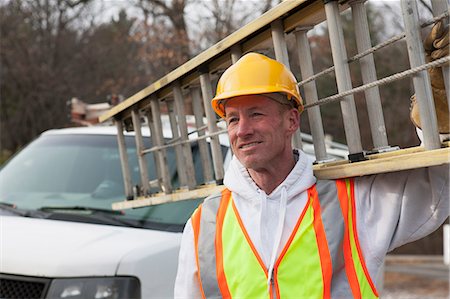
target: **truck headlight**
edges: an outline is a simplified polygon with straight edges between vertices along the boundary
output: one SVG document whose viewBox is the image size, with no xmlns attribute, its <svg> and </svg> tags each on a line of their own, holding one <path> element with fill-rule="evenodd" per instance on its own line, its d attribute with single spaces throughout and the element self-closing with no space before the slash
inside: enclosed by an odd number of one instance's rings
<svg viewBox="0 0 450 299">
<path fill-rule="evenodd" d="M 140 283 L 138 279 L 134 277 L 104 277 L 92 278 L 88 277 L 86 278 L 74 278 L 54 279 L 50 286 L 47 294 L 47 298 L 56 298 L 79 299 L 84 298 L 107 299 L 132 298 L 140 298 L 141 291 L 140 290 Z"/>
</svg>

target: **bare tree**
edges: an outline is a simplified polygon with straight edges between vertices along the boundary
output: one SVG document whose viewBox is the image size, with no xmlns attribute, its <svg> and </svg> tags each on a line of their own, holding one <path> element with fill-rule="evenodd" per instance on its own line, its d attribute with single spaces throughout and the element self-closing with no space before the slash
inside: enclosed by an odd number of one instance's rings
<svg viewBox="0 0 450 299">
<path fill-rule="evenodd" d="M 198 52 L 216 43 L 227 36 L 261 15 L 266 12 L 277 4 L 282 0 L 247 1 L 243 0 L 200 0 L 192 5 L 201 5 L 202 9 L 202 13 L 197 15 L 189 16 L 191 23 L 196 24 L 204 24 L 201 26 L 192 26 L 191 31 L 193 36 L 192 40 L 194 51 Z"/>
<path fill-rule="evenodd" d="M 1 111 L 2 147 L 5 142 L 7 147 L 14 149 L 24 144 L 44 129 L 53 127 L 55 123 L 62 124 L 66 117 L 64 112 L 65 102 L 64 95 L 66 91 L 65 87 L 59 83 L 61 78 L 66 78 L 70 71 L 66 59 L 66 54 L 76 38 L 75 32 L 70 29 L 70 23 L 81 15 L 86 8 L 86 3 L 76 3 L 68 1 L 28 1 L 13 0 L 0 7 L 0 15 L 1 41 L 0 45 L 1 75 Z M 54 99 L 59 97 L 59 101 Z"/>
<path fill-rule="evenodd" d="M 173 52 L 177 54 L 170 57 L 172 59 L 174 64 L 179 64 L 188 60 L 190 56 L 189 38 L 187 32 L 187 27 L 185 19 L 185 8 L 189 1 L 185 0 L 137 0 L 135 3 L 136 7 L 140 8 L 144 17 L 143 23 L 144 33 L 150 38 L 147 42 L 154 44 L 156 42 L 161 42 L 165 44 L 171 44 Z"/>
<path fill-rule="evenodd" d="M 86 1 L 40 0 L 14 0 L 0 6 L 0 28 L 1 32 L 0 47 L 0 92 L 1 96 L 0 107 L 1 148 L 15 151 L 46 129 L 64 126 L 68 124 L 66 101 L 72 97 L 77 96 L 88 102 L 104 101 L 107 95 L 113 93 L 126 93 L 130 95 L 146 86 L 145 77 L 139 68 L 137 48 L 129 36 L 134 20 L 128 20 L 125 14 L 120 15 L 117 21 L 81 29 L 73 24 L 85 18 L 90 2 Z"/>
</svg>

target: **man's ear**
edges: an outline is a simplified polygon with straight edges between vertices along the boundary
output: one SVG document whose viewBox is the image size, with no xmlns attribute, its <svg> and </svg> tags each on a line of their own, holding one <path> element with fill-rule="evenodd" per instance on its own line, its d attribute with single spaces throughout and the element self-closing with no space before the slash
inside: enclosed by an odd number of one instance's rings
<svg viewBox="0 0 450 299">
<path fill-rule="evenodd" d="M 299 128 L 300 124 L 300 112 L 297 110 L 299 109 L 292 108 L 286 112 L 287 114 L 288 127 L 289 131 L 293 133 Z"/>
</svg>

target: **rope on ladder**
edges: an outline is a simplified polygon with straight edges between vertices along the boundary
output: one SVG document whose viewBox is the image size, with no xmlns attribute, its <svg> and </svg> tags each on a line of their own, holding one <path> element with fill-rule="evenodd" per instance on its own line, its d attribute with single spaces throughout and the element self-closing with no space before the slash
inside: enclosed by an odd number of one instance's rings
<svg viewBox="0 0 450 299">
<path fill-rule="evenodd" d="M 404 32 L 400 34 L 395 36 L 394 36 L 387 40 L 369 49 L 350 58 L 346 61 L 349 63 L 356 61 L 363 57 L 373 53 L 376 51 L 385 47 L 406 37 Z M 333 72 L 335 68 L 334 66 L 326 69 L 296 84 L 299 86 L 304 85 L 326 74 Z M 421 28 L 424 28 L 436 22 L 449 16 L 449 11 L 447 11 L 442 14 L 427 21 L 421 24 Z"/>
<path fill-rule="evenodd" d="M 378 86 L 386 84 L 403 78 L 414 74 L 432 67 L 436 67 L 444 64 L 450 62 L 450 56 L 447 56 L 426 64 L 392 75 L 379 80 L 374 81 L 370 83 L 352 89 L 335 95 L 323 98 L 314 103 L 308 104 L 303 107 L 306 109 L 317 105 L 321 105 L 342 100 L 343 97 L 372 88 Z"/>
</svg>

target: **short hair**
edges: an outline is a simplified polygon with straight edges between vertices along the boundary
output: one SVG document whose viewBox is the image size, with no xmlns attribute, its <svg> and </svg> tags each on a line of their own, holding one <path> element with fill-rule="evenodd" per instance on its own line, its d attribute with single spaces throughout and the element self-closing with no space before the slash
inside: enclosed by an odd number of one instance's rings
<svg viewBox="0 0 450 299">
<path fill-rule="evenodd" d="M 256 95 L 263 96 L 268 98 L 278 103 L 283 106 L 288 106 L 285 108 L 292 109 L 298 109 L 299 107 L 298 103 L 293 99 L 289 99 L 289 95 L 282 93 L 274 92 L 276 93 L 270 93 L 254 94 Z M 228 101 L 234 99 L 232 98 L 225 98 L 227 99 L 222 99 L 218 101 L 218 105 L 224 108 L 221 109 L 225 112 L 225 107 Z"/>
<path fill-rule="evenodd" d="M 289 99 L 288 95 L 283 93 L 268 93 L 264 94 L 260 94 L 271 99 L 277 102 L 282 105 L 288 106 L 290 110 L 292 108 L 298 109 L 298 105 L 296 101 L 294 100 Z"/>
</svg>

